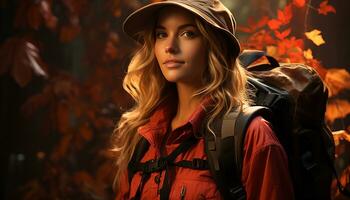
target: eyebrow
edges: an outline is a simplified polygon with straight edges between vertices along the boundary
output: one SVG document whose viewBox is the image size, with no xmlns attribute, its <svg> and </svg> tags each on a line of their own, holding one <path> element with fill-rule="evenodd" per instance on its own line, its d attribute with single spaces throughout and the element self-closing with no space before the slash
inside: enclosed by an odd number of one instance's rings
<svg viewBox="0 0 350 200">
<path fill-rule="evenodd" d="M 189 27 L 198 28 L 193 24 L 184 24 L 178 27 L 179 30 Z M 154 28 L 157 29 L 167 29 L 161 25 L 158 25 Z"/>
</svg>

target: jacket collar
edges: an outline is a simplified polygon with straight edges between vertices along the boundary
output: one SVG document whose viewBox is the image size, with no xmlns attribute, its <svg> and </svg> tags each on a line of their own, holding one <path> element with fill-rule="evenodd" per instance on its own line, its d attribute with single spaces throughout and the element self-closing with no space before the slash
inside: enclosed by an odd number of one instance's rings
<svg viewBox="0 0 350 200">
<path fill-rule="evenodd" d="M 167 132 L 170 127 L 171 121 L 176 114 L 178 101 L 177 98 L 173 98 L 169 97 L 154 111 L 149 120 L 146 124 L 138 128 L 138 133 L 146 139 L 150 144 L 152 146 L 159 149 L 163 139 Z M 195 133 L 199 133 L 204 119 L 206 115 L 206 109 L 210 104 L 212 102 L 211 98 L 207 97 L 202 100 L 195 110 L 190 116 L 184 125 L 172 131 L 169 136 L 168 140 L 168 144 L 177 143 L 181 143 L 182 141 Z"/>
</svg>

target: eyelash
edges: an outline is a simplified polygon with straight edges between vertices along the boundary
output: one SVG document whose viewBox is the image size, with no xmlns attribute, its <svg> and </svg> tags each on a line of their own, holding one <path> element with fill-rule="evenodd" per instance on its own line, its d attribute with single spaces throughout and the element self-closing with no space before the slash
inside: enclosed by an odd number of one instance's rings
<svg viewBox="0 0 350 200">
<path fill-rule="evenodd" d="M 185 31 L 181 33 L 180 36 L 184 36 L 188 38 L 194 38 L 196 35 L 197 34 L 193 31 Z M 156 32 L 155 35 L 156 39 L 161 39 L 167 36 L 163 36 L 166 35 L 166 32 Z"/>
</svg>

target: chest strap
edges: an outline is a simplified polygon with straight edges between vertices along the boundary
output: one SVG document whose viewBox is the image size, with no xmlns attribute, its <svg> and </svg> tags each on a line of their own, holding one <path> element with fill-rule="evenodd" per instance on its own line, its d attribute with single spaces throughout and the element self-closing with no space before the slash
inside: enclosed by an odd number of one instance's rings
<svg viewBox="0 0 350 200">
<path fill-rule="evenodd" d="M 129 163 L 129 170 L 135 173 L 140 171 L 142 173 L 142 177 L 136 195 L 131 199 L 135 200 L 139 200 L 141 197 L 141 195 L 144 185 L 150 177 L 151 173 L 158 172 L 165 170 L 165 176 L 162 188 L 160 190 L 160 199 L 165 200 L 169 199 L 171 184 L 171 180 L 169 176 L 169 168 L 175 166 L 194 169 L 197 170 L 208 170 L 209 166 L 207 160 L 197 159 L 196 158 L 191 161 L 187 160 L 183 160 L 178 162 L 174 162 L 178 155 L 189 150 L 193 146 L 199 141 L 195 137 L 190 137 L 183 142 L 172 152 L 168 156 L 150 160 L 143 163 L 139 162 L 133 162 Z"/>
</svg>

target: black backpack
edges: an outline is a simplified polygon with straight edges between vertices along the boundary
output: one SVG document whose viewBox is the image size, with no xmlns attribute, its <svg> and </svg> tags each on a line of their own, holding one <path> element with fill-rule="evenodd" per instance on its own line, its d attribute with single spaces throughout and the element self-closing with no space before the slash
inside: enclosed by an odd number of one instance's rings
<svg viewBox="0 0 350 200">
<path fill-rule="evenodd" d="M 252 50 L 246 50 L 240 56 L 240 60 L 243 66 L 250 72 L 249 85 L 254 94 L 254 105 L 243 109 L 238 115 L 230 113 L 224 117 L 218 130 L 219 136 L 215 141 L 209 138 L 205 140 L 212 144 L 207 145 L 210 169 L 223 193 L 227 199 L 245 199 L 245 192 L 240 180 L 242 171 L 243 143 L 247 127 L 252 119 L 259 114 L 270 121 L 277 136 L 288 156 L 290 175 L 292 179 L 296 199 L 331 199 L 331 181 L 336 172 L 333 163 L 335 146 L 331 132 L 325 123 L 324 118 L 328 96 L 328 91 L 320 77 L 315 70 L 302 64 L 290 63 L 281 65 L 272 57 L 262 51 Z M 267 58 L 268 64 L 251 65 L 263 56 Z M 339 190 L 344 194 L 349 195 L 348 191 L 344 189 L 338 180 Z M 218 170 L 214 165 L 215 161 L 220 165 Z M 234 150 L 231 149 L 234 142 Z M 235 173 L 231 171 L 235 167 Z"/>
<path fill-rule="evenodd" d="M 328 95 L 328 91 L 316 71 L 309 67 L 302 64 L 286 64 L 280 65 L 274 58 L 267 55 L 263 51 L 249 50 L 242 53 L 239 58 L 242 64 L 251 74 L 248 81 L 249 87 L 254 93 L 254 105 L 245 107 L 241 110 L 236 109 L 214 122 L 214 131 L 216 135 L 216 139 L 206 132 L 204 134 L 208 160 L 195 159 L 191 161 L 182 161 L 174 164 L 175 158 L 182 152 L 186 151 L 198 140 L 190 138 L 184 142 L 168 156 L 142 163 L 140 161 L 149 146 L 148 142 L 142 137 L 128 166 L 130 180 L 137 171 L 143 171 L 142 181 L 146 181 L 152 172 L 166 170 L 165 182 L 168 182 L 167 169 L 172 166 L 186 167 L 201 170 L 209 169 L 225 199 L 245 199 L 246 195 L 241 180 L 243 157 L 243 146 L 246 130 L 251 120 L 257 116 L 261 116 L 270 121 L 278 138 L 283 146 L 288 156 L 290 173 L 292 179 L 296 199 L 331 199 L 331 183 L 333 177 L 336 173 L 333 164 L 335 147 L 332 135 L 324 121 L 324 117 Z M 172 185 L 165 184 L 160 192 L 161 199 L 167 199 Z M 250 65 L 263 56 L 268 59 L 269 64 Z M 143 186 L 142 182 L 134 199 L 139 199 Z M 341 192 L 349 195 L 350 193 L 342 187 L 338 180 L 338 186 Z"/>
</svg>

